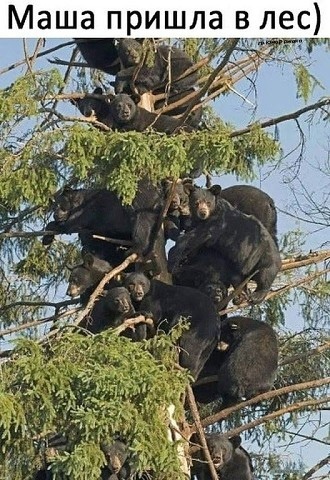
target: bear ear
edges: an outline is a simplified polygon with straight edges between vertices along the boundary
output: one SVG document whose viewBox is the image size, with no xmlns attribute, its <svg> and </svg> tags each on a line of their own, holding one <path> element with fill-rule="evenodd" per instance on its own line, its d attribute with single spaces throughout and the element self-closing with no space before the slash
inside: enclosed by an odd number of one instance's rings
<svg viewBox="0 0 330 480">
<path fill-rule="evenodd" d="M 91 253 L 87 252 L 83 253 L 83 263 L 84 267 L 91 269 L 92 267 L 94 263 L 94 257 Z"/>
<path fill-rule="evenodd" d="M 216 185 L 211 186 L 209 189 L 210 192 L 215 196 L 217 196 L 221 194 L 221 186 L 216 184 Z"/>
<path fill-rule="evenodd" d="M 183 187 L 184 191 L 188 196 L 195 190 L 195 186 L 191 183 L 189 182 L 185 182 L 184 184 L 183 182 Z"/>
<path fill-rule="evenodd" d="M 229 439 L 232 444 L 234 449 L 238 448 L 241 444 L 241 440 L 240 436 L 235 436 Z"/>
<path fill-rule="evenodd" d="M 101 87 L 96 87 L 93 92 L 93 94 L 103 95 L 103 91 Z"/>
</svg>

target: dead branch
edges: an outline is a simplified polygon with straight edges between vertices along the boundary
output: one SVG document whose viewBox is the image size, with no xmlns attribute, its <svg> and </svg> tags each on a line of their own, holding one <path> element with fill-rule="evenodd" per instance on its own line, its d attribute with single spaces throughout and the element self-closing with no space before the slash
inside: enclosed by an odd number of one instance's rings
<svg viewBox="0 0 330 480">
<path fill-rule="evenodd" d="M 218 480 L 218 475 L 215 469 L 206 441 L 204 432 L 194 396 L 192 389 L 189 384 L 186 389 L 187 398 L 188 402 L 195 424 L 195 428 L 198 434 L 202 447 L 204 455 L 209 467 L 210 475 L 211 480 Z"/>
<path fill-rule="evenodd" d="M 122 332 L 129 328 L 133 329 L 134 330 L 135 325 L 142 323 L 144 323 L 152 327 L 154 326 L 154 322 L 151 318 L 147 318 L 143 315 L 139 315 L 138 317 L 127 319 L 119 326 L 114 329 L 113 332 L 119 335 Z"/>
<path fill-rule="evenodd" d="M 74 41 L 70 41 L 61 44 L 49 49 L 39 53 L 36 56 L 36 58 L 40 58 L 40 57 L 48 54 L 65 47 L 68 46 L 72 45 L 76 42 Z M 23 59 L 11 65 L 0 70 L 0 75 L 4 73 L 6 73 L 26 63 L 26 59 Z M 34 57 L 32 56 L 28 58 L 31 61 Z"/>
<path fill-rule="evenodd" d="M 306 480 L 313 476 L 314 473 L 319 470 L 325 466 L 330 463 L 330 455 L 329 455 L 323 459 L 316 464 L 309 470 L 304 475 L 301 480 Z"/>
<path fill-rule="evenodd" d="M 227 50 L 220 64 L 214 70 L 209 76 L 208 79 L 201 89 L 198 91 L 198 95 L 191 101 L 187 108 L 185 112 L 180 119 L 179 125 L 175 128 L 174 133 L 180 128 L 187 119 L 189 115 L 193 108 L 208 90 L 210 86 L 227 64 L 231 55 L 240 39 L 234 38 L 229 41 L 229 45 Z"/>
<path fill-rule="evenodd" d="M 50 231 L 44 230 L 46 231 L 25 232 L 24 231 L 12 232 L 6 232 L 0 233 L 0 239 L 9 238 L 30 238 L 42 236 L 47 235 L 58 235 L 59 232 L 54 231 Z"/>
<path fill-rule="evenodd" d="M 233 413 L 251 405 L 253 405 L 262 401 L 267 400 L 294 392 L 318 387 L 330 384 L 330 377 L 324 378 L 310 381 L 291 385 L 267 392 L 260 394 L 253 398 L 237 404 L 231 407 L 226 408 L 215 414 L 207 417 L 202 420 L 203 427 L 213 424 L 228 417 Z M 192 433 L 196 432 L 192 426 Z"/>
<path fill-rule="evenodd" d="M 123 246 L 132 246 L 133 244 L 133 242 L 129 240 L 117 239 L 109 237 L 105 237 L 100 235 L 92 235 L 92 237 L 98 239 L 111 243 Z"/>
<path fill-rule="evenodd" d="M 330 104 L 330 98 L 327 98 L 320 101 L 298 110 L 269 120 L 264 122 L 255 122 L 243 129 L 237 130 L 228 135 L 232 138 L 249 133 L 256 127 L 265 128 L 290 120 L 299 118 L 303 114 L 313 110 L 316 110 L 320 108 Z"/>
<path fill-rule="evenodd" d="M 58 320 L 74 314 L 80 311 L 82 307 L 78 307 L 64 312 L 63 313 L 54 315 L 38 320 L 25 323 L 22 325 L 4 330 L 0 331 L 0 336 L 2 336 L 12 334 L 25 329 L 34 327 L 49 322 Z"/>
<path fill-rule="evenodd" d="M 283 415 L 299 410 L 303 410 L 309 407 L 315 407 L 321 405 L 330 401 L 330 397 L 323 397 L 316 400 L 308 400 L 299 402 L 273 412 L 253 421 L 249 422 L 246 424 L 228 431 L 223 435 L 229 438 L 238 435 L 244 431 L 249 430 L 257 426 L 272 420 Z"/>
<path fill-rule="evenodd" d="M 5 305 L 0 308 L 0 312 L 3 312 L 12 308 L 19 307 L 19 306 L 36 307 L 53 307 L 57 310 L 58 310 L 62 307 L 79 303 L 79 300 L 75 299 L 73 300 L 68 300 L 60 302 L 56 302 L 36 301 L 19 301 L 8 304 Z M 2 333 L 0 330 L 0 337 Z"/>
<path fill-rule="evenodd" d="M 284 271 L 305 266 L 323 261 L 330 259 L 330 250 L 324 250 L 326 251 L 315 252 L 311 252 L 307 254 L 303 254 L 296 256 L 298 257 L 289 258 L 282 260 L 282 266 L 281 271 Z"/>
<path fill-rule="evenodd" d="M 330 267 L 319 272 L 316 272 L 301 279 L 296 280 L 284 286 L 277 289 L 278 290 L 271 291 L 266 295 L 265 300 L 269 300 L 295 287 L 308 283 L 325 274 L 330 272 Z M 220 316 L 225 314 L 234 312 L 250 305 L 245 301 L 239 305 L 228 308 L 219 312 Z"/>
<path fill-rule="evenodd" d="M 62 114 L 56 110 L 51 108 L 44 108 L 40 111 L 43 113 L 50 113 L 57 117 L 59 120 L 67 122 L 76 122 L 89 123 L 95 125 L 101 129 L 102 130 L 107 131 L 111 131 L 111 128 L 99 121 L 94 118 L 96 117 L 83 117 L 67 116 Z"/>
<path fill-rule="evenodd" d="M 280 363 L 279 361 L 279 366 L 282 366 L 290 364 L 295 362 L 298 361 L 306 359 L 306 357 L 308 357 L 319 354 L 326 350 L 330 348 L 330 341 L 327 342 L 315 348 L 304 354 L 300 355 L 299 354 L 283 359 Z"/>
</svg>

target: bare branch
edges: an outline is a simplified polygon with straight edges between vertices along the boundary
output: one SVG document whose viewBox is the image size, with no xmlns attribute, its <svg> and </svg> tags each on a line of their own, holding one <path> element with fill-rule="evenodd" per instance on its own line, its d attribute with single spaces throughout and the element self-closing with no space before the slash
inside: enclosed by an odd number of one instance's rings
<svg viewBox="0 0 330 480">
<path fill-rule="evenodd" d="M 285 395 L 292 392 L 315 388 L 325 385 L 330 384 L 330 377 L 326 377 L 328 378 L 324 378 L 311 381 L 290 385 L 276 390 L 272 390 L 259 395 L 253 398 L 240 403 L 234 406 L 226 408 L 219 412 L 203 419 L 202 422 L 203 427 L 213 424 L 227 417 L 233 413 L 251 405 L 253 405 L 262 401 L 271 399 L 278 396 Z M 194 428 L 192 431 L 195 432 Z"/>
<path fill-rule="evenodd" d="M 330 348 L 330 341 L 327 342 L 301 355 L 298 354 L 284 359 L 280 362 L 279 361 L 279 366 L 281 366 L 293 363 L 297 361 L 304 360 L 307 356 L 308 358 L 311 356 L 319 354 L 326 350 Z"/>
<path fill-rule="evenodd" d="M 319 109 L 325 106 L 330 104 L 330 98 L 327 98 L 320 101 L 298 110 L 269 120 L 264 122 L 255 122 L 247 127 L 243 129 L 232 132 L 228 137 L 233 138 L 251 132 L 251 130 L 257 126 L 261 128 L 265 128 L 271 126 L 290 120 L 295 119 L 304 114 L 310 111 Z"/>
<path fill-rule="evenodd" d="M 57 46 L 44 51 L 37 54 L 35 58 L 40 58 L 40 57 L 48 54 L 65 47 L 68 46 L 72 45 L 76 42 L 74 41 L 70 41 L 57 45 Z M 26 59 L 23 59 L 7 67 L 0 70 L 0 75 L 4 73 L 8 72 L 26 63 Z M 32 55 L 29 59 L 30 61 L 34 59 L 34 55 Z"/>
<path fill-rule="evenodd" d="M 329 455 L 323 459 L 315 465 L 303 476 L 301 480 L 306 480 L 313 476 L 314 473 L 319 470 L 325 466 L 330 463 L 330 455 Z"/>
<path fill-rule="evenodd" d="M 200 439 L 204 455 L 209 467 L 210 475 L 211 480 L 218 480 L 218 475 L 215 469 L 206 441 L 204 432 L 198 410 L 196 404 L 192 389 L 189 384 L 186 389 L 188 403 L 194 420 L 196 430 Z"/>
<path fill-rule="evenodd" d="M 198 91 L 198 95 L 190 103 L 187 108 L 187 109 L 180 119 L 180 123 L 176 128 L 173 133 L 178 130 L 179 127 L 185 122 L 193 108 L 208 90 L 214 81 L 227 64 L 231 55 L 233 52 L 239 41 L 239 39 L 235 38 L 229 41 L 229 46 L 221 62 L 217 68 L 209 75 L 208 79 L 202 88 Z"/>
<path fill-rule="evenodd" d="M 294 281 L 284 286 L 277 289 L 278 290 L 271 291 L 266 295 L 265 300 L 269 300 L 284 293 L 285 292 L 293 288 L 310 282 L 323 275 L 330 272 L 330 268 L 328 268 L 323 270 Z M 236 311 L 248 306 L 249 306 L 249 302 L 244 301 L 240 305 L 234 306 L 224 310 L 220 311 L 219 314 L 222 315 Z"/>
<path fill-rule="evenodd" d="M 223 435 L 230 438 L 231 437 L 238 435 L 244 431 L 249 430 L 257 426 L 272 420 L 283 415 L 299 410 L 304 410 L 309 407 L 315 407 L 321 405 L 330 401 L 330 397 L 323 397 L 319 399 L 311 400 L 301 401 L 273 412 L 253 421 L 249 422 L 246 424 L 228 431 Z"/>
<path fill-rule="evenodd" d="M 60 314 L 57 314 L 52 316 L 46 317 L 42 319 L 25 323 L 24 324 L 17 327 L 9 328 L 0 332 L 0 335 L 6 335 L 18 332 L 19 331 L 29 328 L 35 327 L 45 323 L 58 320 L 74 314 L 80 311 L 82 307 L 78 307 L 64 312 Z"/>
<path fill-rule="evenodd" d="M 134 329 L 135 325 L 142 323 L 144 323 L 152 327 L 154 327 L 154 323 L 152 319 L 151 318 L 147 318 L 143 315 L 139 315 L 138 317 L 127 319 L 119 326 L 114 329 L 114 333 L 119 334 L 124 331 L 128 328 Z"/>
</svg>

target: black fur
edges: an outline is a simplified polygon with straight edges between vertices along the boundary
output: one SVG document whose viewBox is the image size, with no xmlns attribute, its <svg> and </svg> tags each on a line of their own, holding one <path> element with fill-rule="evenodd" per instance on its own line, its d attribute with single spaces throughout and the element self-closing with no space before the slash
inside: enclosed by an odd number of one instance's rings
<svg viewBox="0 0 330 480">
<path fill-rule="evenodd" d="M 75 266 L 71 269 L 71 273 L 68 282 L 69 282 L 66 294 L 73 298 L 80 296 L 80 300 L 82 304 L 86 304 L 91 294 L 106 273 L 110 272 L 113 268 L 111 264 L 105 260 L 101 259 L 90 253 L 85 253 L 83 256 L 83 263 Z"/>
<path fill-rule="evenodd" d="M 113 238 L 133 241 L 133 246 L 128 253 L 134 251 L 141 255 L 150 255 L 153 249 L 152 240 L 155 233 L 159 215 L 161 211 L 164 199 L 162 191 L 146 179 L 142 179 L 138 185 L 138 190 L 131 207 L 123 206 L 121 201 L 115 193 L 105 189 L 65 189 L 55 197 L 54 218 L 45 228 L 63 234 L 79 233 L 83 242 L 88 250 L 91 245 L 91 235 L 95 234 Z M 165 243 L 163 231 L 159 230 L 156 240 L 154 249 L 160 271 L 166 276 L 166 264 Z M 43 238 L 43 245 L 49 245 L 55 237 L 46 234 Z M 95 253 L 95 242 L 93 241 L 91 251 Z"/>
<path fill-rule="evenodd" d="M 151 128 L 156 131 L 168 134 L 172 134 L 176 129 L 190 132 L 194 129 L 186 123 L 181 126 L 180 120 L 179 120 L 168 115 L 160 115 L 148 111 L 141 107 L 137 106 L 131 97 L 126 94 L 118 94 L 109 104 L 109 115 L 113 123 L 112 127 L 121 131 L 135 131 L 142 132 L 149 128 Z"/>
<path fill-rule="evenodd" d="M 181 366 L 190 370 L 191 374 L 196 378 L 216 344 L 220 327 L 215 309 L 207 296 L 196 290 L 186 287 L 168 285 L 156 280 L 149 281 L 143 274 L 133 273 L 126 276 L 125 285 L 129 291 L 136 310 L 152 315 L 156 327 L 166 332 L 179 322 L 180 318 L 186 318 L 191 323 L 188 331 L 184 332 L 179 342 L 181 348 L 180 361 Z"/>
<path fill-rule="evenodd" d="M 116 76 L 115 85 L 115 93 L 135 93 L 136 90 L 139 95 L 147 92 L 158 91 L 164 91 L 168 88 L 172 93 L 176 93 L 188 90 L 196 84 L 198 76 L 196 71 L 185 77 L 180 80 L 177 80 L 187 69 L 193 66 L 193 62 L 185 52 L 178 48 L 166 45 L 159 45 L 156 50 L 153 63 L 149 66 L 147 61 L 144 61 L 143 47 L 139 42 L 130 38 L 125 39 L 120 39 L 118 43 L 118 52 L 123 68 Z M 135 85 L 132 90 L 132 83 Z"/>
<path fill-rule="evenodd" d="M 269 324 L 247 317 L 236 316 L 224 320 L 221 325 L 221 341 L 219 345 L 221 350 L 217 349 L 213 351 L 200 374 L 199 379 L 211 376 L 217 375 L 217 388 L 215 382 L 194 387 L 196 398 L 200 403 L 207 403 L 221 397 L 225 405 L 229 405 L 238 401 L 251 398 L 272 388 L 278 365 L 278 347 L 276 334 Z"/>
<path fill-rule="evenodd" d="M 75 38 L 76 44 L 81 54 L 90 68 L 95 68 L 103 71 L 114 76 L 121 68 L 117 48 L 115 44 L 115 39 L 109 38 Z"/>
<path fill-rule="evenodd" d="M 181 260 L 177 260 L 173 268 L 179 268 L 188 258 L 191 262 L 201 249 L 211 248 L 233 266 L 238 276 L 233 284 L 234 288 L 247 277 L 256 272 L 252 279 L 258 284 L 256 290 L 249 295 L 249 301 L 254 304 L 259 303 L 264 299 L 281 267 L 281 261 L 278 248 L 268 231 L 261 222 L 251 215 L 247 215 L 235 208 L 218 194 L 219 190 L 213 188 L 208 190 L 195 187 L 190 196 L 190 209 L 195 227 L 186 234 L 185 243 L 182 250 Z"/>
<path fill-rule="evenodd" d="M 105 292 L 101 298 L 96 302 L 90 314 L 81 321 L 78 326 L 83 328 L 95 334 L 100 332 L 109 328 L 115 328 L 121 325 L 127 318 L 134 318 L 135 310 L 131 301 L 130 295 L 126 288 L 122 287 L 114 287 Z M 127 337 L 135 341 L 139 341 L 146 338 L 146 329 L 145 324 L 138 324 L 133 332 L 131 329 L 127 329 L 120 334 Z"/>
<path fill-rule="evenodd" d="M 274 201 L 268 194 L 258 188 L 248 185 L 237 185 L 226 188 L 221 191 L 221 197 L 228 201 L 233 206 L 247 215 L 254 215 L 266 228 L 272 237 L 276 244 L 278 244 L 277 235 L 277 213 Z"/>
<path fill-rule="evenodd" d="M 250 456 L 246 450 L 241 447 L 241 440 L 239 436 L 229 439 L 218 433 L 213 433 L 205 435 L 210 454 L 220 479 L 223 480 L 254 480 L 253 468 Z M 209 472 L 208 466 L 200 451 L 194 455 L 192 472 L 192 476 L 197 475 L 198 480 L 211 480 L 211 476 Z"/>
</svg>

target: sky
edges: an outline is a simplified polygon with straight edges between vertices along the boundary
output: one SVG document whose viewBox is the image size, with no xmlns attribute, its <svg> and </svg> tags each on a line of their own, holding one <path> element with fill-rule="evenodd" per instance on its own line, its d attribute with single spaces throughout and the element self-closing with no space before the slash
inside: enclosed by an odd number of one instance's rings
<svg viewBox="0 0 330 480">
<path fill-rule="evenodd" d="M 221 118 L 234 124 L 240 128 L 255 120 L 265 120 L 300 109 L 305 105 L 304 101 L 296 97 L 296 89 L 295 80 L 289 65 L 279 66 L 264 64 L 260 67 L 256 81 L 257 97 L 248 94 L 251 84 L 245 80 L 234 85 L 240 95 L 234 94 L 223 96 L 212 104 Z M 299 132 L 295 121 L 281 123 L 278 127 L 280 140 L 283 148 L 283 159 L 280 167 L 270 174 L 270 166 L 260 169 L 258 177 L 252 184 L 262 189 L 273 197 L 278 208 L 278 227 L 279 237 L 289 230 L 300 228 L 304 233 L 305 242 L 304 251 L 329 248 L 329 228 L 319 230 L 314 226 L 296 219 L 281 212 L 291 210 L 294 203 L 291 187 L 293 184 L 298 193 L 302 193 L 296 182 L 290 183 L 290 172 L 287 167 L 296 163 L 299 152 L 296 148 L 299 141 Z M 330 164 L 327 150 L 330 143 L 329 124 L 323 121 L 308 126 L 308 114 L 300 118 L 300 124 L 306 136 L 304 156 L 299 173 L 299 177 L 306 188 L 316 196 L 320 198 L 330 190 L 330 177 L 319 171 L 318 165 L 328 161 L 328 174 Z M 329 96 L 330 86 L 329 63 L 329 53 L 325 53 L 323 48 L 318 48 L 313 52 L 310 69 L 320 83 L 315 89 L 308 103 L 314 103 L 322 97 Z M 22 39 L 0 39 L 1 62 L 0 69 L 23 58 Z M 304 449 L 304 462 L 311 466 L 327 454 L 323 446 L 312 444 L 307 457 Z M 293 307 L 287 311 L 287 323 L 285 327 L 295 330 L 303 326 L 297 315 L 297 309 Z M 26 67 L 21 67 L 0 76 L 0 89 L 8 86 Z M 219 183 L 223 188 L 240 182 L 232 174 L 213 178 L 213 183 Z M 69 61 L 71 47 L 56 52 L 52 55 Z M 47 39 L 46 49 L 50 47 L 69 39 Z M 38 65 L 50 66 L 44 58 Z M 247 97 L 248 101 L 243 100 L 242 97 Z M 300 452 L 297 446 L 297 456 Z M 33 41 L 28 42 L 33 46 Z"/>
</svg>

